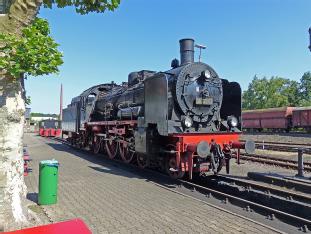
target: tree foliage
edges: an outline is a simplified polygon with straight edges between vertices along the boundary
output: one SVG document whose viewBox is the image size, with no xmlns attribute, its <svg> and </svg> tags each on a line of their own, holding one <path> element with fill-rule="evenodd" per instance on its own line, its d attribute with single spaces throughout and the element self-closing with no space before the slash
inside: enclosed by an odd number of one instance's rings
<svg viewBox="0 0 311 234">
<path fill-rule="evenodd" d="M 62 54 L 58 49 L 58 45 L 50 35 L 49 23 L 44 19 L 36 18 L 33 23 L 33 24 L 23 29 L 22 37 L 10 34 L 0 34 L 0 42 L 2 49 L 0 60 L 0 69 L 5 69 L 7 73 L 14 77 L 19 77 L 23 74 L 36 76 L 59 72 L 58 67 L 63 63 Z"/>
<path fill-rule="evenodd" d="M 311 73 L 309 72 L 302 77 L 300 83 L 292 80 L 276 76 L 269 79 L 265 77 L 261 78 L 261 79 L 255 76 L 249 85 L 247 90 L 243 92 L 243 109 L 258 109 L 278 107 L 287 106 L 300 106 L 308 104 L 311 104 L 310 100 L 311 90 Z"/>
<path fill-rule="evenodd" d="M 67 6 L 71 6 L 75 7 L 77 13 L 82 14 L 86 14 L 90 12 L 103 13 L 107 9 L 111 11 L 115 10 L 119 5 L 121 0 L 71 0 L 43 0 L 43 4 L 45 7 L 52 8 L 53 4 L 60 8 L 63 8 Z"/>
<path fill-rule="evenodd" d="M 306 106 L 310 106 L 311 104 L 311 72 L 305 72 L 300 81 L 300 85 L 301 105 Z"/>
<path fill-rule="evenodd" d="M 12 35 L 7 33 L 11 30 L 3 30 L 8 28 L 3 27 L 0 33 L 0 70 L 3 71 L 3 69 L 12 77 L 19 78 L 22 74 L 26 74 L 36 76 L 58 72 L 58 66 L 63 63 L 61 53 L 57 50 L 58 45 L 50 36 L 50 30 L 47 20 L 36 18 L 31 25 L 22 30 L 22 35 L 13 31 Z M 106 10 L 113 11 L 119 6 L 121 0 L 43 0 L 43 6 L 50 8 L 54 6 L 61 8 L 68 6 L 74 7 L 79 14 L 86 14 L 91 12 L 102 13 L 106 11 Z M 9 13 L 11 17 L 5 16 L 2 20 L 5 24 L 13 26 L 12 22 L 10 22 L 10 19 L 25 17 L 25 25 L 29 24 L 38 11 L 41 1 L 34 1 L 35 4 L 23 4 L 17 0 L 16 2 L 10 1 L 15 7 L 11 7 L 14 11 Z M 29 7 L 33 9 L 31 14 L 26 14 L 28 10 L 21 11 L 21 8 Z"/>
<path fill-rule="evenodd" d="M 31 112 L 31 117 L 51 117 L 58 118 L 59 116 L 60 115 L 54 114 L 48 114 L 35 112 Z"/>
</svg>

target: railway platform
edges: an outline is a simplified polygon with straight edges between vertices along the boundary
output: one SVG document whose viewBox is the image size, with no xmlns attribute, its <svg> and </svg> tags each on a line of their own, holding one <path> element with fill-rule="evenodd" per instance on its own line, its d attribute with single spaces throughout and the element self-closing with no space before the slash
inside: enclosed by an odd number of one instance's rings
<svg viewBox="0 0 311 234">
<path fill-rule="evenodd" d="M 93 233 L 279 233 L 278 230 L 251 220 L 200 201 L 171 191 L 155 184 L 129 171 L 124 170 L 100 156 L 77 150 L 50 139 L 40 137 L 26 133 L 24 141 L 32 158 L 30 165 L 31 171 L 25 179 L 28 189 L 27 198 L 33 202 L 32 207 L 36 206 L 38 190 L 38 177 L 39 161 L 53 158 L 59 161 L 59 179 L 58 204 L 40 207 L 43 222 L 59 222 L 71 219 L 80 218 L 86 223 Z"/>
</svg>

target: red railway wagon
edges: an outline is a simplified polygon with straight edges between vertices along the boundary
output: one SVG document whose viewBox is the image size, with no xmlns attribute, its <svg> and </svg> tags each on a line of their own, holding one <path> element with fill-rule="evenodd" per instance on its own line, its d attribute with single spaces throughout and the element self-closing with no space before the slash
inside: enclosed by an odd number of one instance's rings
<svg viewBox="0 0 311 234">
<path fill-rule="evenodd" d="M 293 109 L 292 119 L 293 127 L 298 128 L 304 128 L 306 131 L 311 132 L 311 107 L 298 107 Z"/>
<path fill-rule="evenodd" d="M 253 111 L 249 110 L 251 111 L 243 111 L 242 116 L 242 127 L 245 129 L 261 129 L 261 125 L 258 111 Z"/>
<path fill-rule="evenodd" d="M 45 137 L 56 137 L 61 135 L 61 121 L 59 120 L 49 119 L 47 120 L 42 120 L 39 124 L 39 135 Z"/>
<path fill-rule="evenodd" d="M 279 107 L 281 108 L 276 108 L 262 109 L 243 111 L 242 116 L 243 122 L 242 120 L 243 128 L 246 129 L 255 129 L 259 130 L 268 129 L 279 129 L 287 131 L 289 131 L 292 126 L 292 119 L 291 121 L 293 111 L 293 107 Z"/>
<path fill-rule="evenodd" d="M 39 130 L 39 134 L 40 136 L 44 136 L 44 128 L 40 128 Z"/>
</svg>

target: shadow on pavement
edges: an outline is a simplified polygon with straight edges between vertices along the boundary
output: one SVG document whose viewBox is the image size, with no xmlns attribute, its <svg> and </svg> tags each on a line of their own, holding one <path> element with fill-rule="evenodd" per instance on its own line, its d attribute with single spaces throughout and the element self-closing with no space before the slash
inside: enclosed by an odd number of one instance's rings
<svg viewBox="0 0 311 234">
<path fill-rule="evenodd" d="M 176 180 L 175 180 L 163 175 L 157 171 L 145 170 L 141 169 L 136 166 L 132 164 L 126 164 L 121 161 L 113 160 L 108 159 L 104 154 L 94 154 L 88 151 L 84 150 L 80 150 L 73 148 L 70 146 L 59 143 L 50 142 L 46 142 L 47 145 L 58 151 L 66 152 L 95 164 L 98 165 L 87 165 L 85 166 L 91 169 L 102 173 L 115 175 L 117 176 L 121 176 L 129 178 L 134 178 L 141 179 L 147 182 L 153 182 L 160 183 L 170 188 L 177 187 Z"/>
<path fill-rule="evenodd" d="M 55 150 L 72 154 L 73 155 L 88 161 L 89 162 L 98 165 L 86 165 L 86 168 L 87 167 L 100 172 L 105 173 L 131 178 L 133 178 L 146 179 L 137 172 L 138 168 L 134 167 L 134 165 L 123 164 L 121 161 L 114 161 L 109 159 L 103 154 L 94 154 L 88 151 L 84 150 L 80 150 L 70 147 L 70 146 L 59 143 L 47 142 L 47 144 Z M 62 165 L 61 160 L 60 163 Z"/>
</svg>

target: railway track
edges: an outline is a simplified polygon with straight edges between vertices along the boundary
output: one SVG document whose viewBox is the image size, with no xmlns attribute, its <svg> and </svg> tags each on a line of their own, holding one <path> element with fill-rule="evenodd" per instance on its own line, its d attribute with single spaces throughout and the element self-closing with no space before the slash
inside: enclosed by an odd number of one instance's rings
<svg viewBox="0 0 311 234">
<path fill-rule="evenodd" d="M 303 143 L 288 143 L 280 142 L 262 141 L 255 141 L 256 147 L 258 149 L 268 150 L 286 152 L 296 152 L 299 150 L 297 149 L 302 149 L 305 153 L 310 154 L 311 154 L 311 144 Z M 246 141 L 241 141 L 244 142 Z"/>
<path fill-rule="evenodd" d="M 290 169 L 293 169 L 297 170 L 298 168 L 298 162 L 295 160 L 287 159 L 283 158 L 279 158 L 271 156 L 258 155 L 254 154 L 248 155 L 250 154 L 245 154 L 241 153 L 240 158 L 240 159 L 248 161 L 256 162 L 265 164 L 277 166 Z M 311 172 L 311 162 L 304 162 L 304 171 L 309 172 Z"/>
<path fill-rule="evenodd" d="M 273 187 L 257 183 L 235 178 L 231 178 L 226 176 L 217 175 L 206 179 L 207 180 L 201 179 L 195 183 L 183 180 L 179 180 L 180 186 L 184 186 L 194 192 L 198 192 L 209 198 L 212 196 L 221 200 L 225 204 L 229 203 L 240 207 L 249 214 L 253 212 L 263 215 L 269 220 L 276 220 L 276 219 L 289 224 L 295 227 L 302 232 L 306 232 L 311 229 L 311 222 L 310 218 L 311 206 L 311 199 L 310 194 L 303 194 Z M 311 190 L 311 185 L 308 186 Z"/>
<path fill-rule="evenodd" d="M 311 145 L 311 144 L 305 143 L 300 143 L 284 142 L 280 142 L 266 141 L 262 142 L 264 141 L 255 141 L 256 144 L 260 144 L 264 143 L 267 144 L 282 145 L 289 145 L 287 144 L 298 146 L 306 147 L 310 147 Z"/>
<path fill-rule="evenodd" d="M 249 136 L 256 135 L 271 135 L 273 136 L 277 134 L 277 135 L 288 136 L 302 137 L 306 137 L 310 136 L 310 133 L 306 132 L 297 131 L 287 132 L 273 132 L 269 131 L 257 132 L 259 131 L 253 132 L 243 131 L 243 134 L 246 135 L 251 135 Z"/>
<path fill-rule="evenodd" d="M 234 212 L 237 216 L 241 216 L 245 218 L 268 227 L 273 227 L 272 230 L 283 230 L 286 232 L 307 232 L 311 227 L 311 219 L 310 215 L 311 209 L 311 201 L 310 194 L 305 194 L 273 187 L 246 180 L 224 176 L 209 176 L 198 179 L 194 182 L 185 180 L 174 180 L 158 171 L 150 170 L 143 170 L 132 164 L 127 164 L 121 161 L 117 161 L 107 160 L 111 163 L 117 163 L 119 168 L 121 164 L 125 169 L 142 176 L 149 181 L 174 192 L 179 193 L 183 195 L 192 197 L 200 200 L 227 212 Z M 56 141 L 67 144 L 72 147 L 69 143 L 61 139 L 55 139 Z M 82 149 L 85 152 L 90 153 L 88 150 Z M 73 148 L 81 150 L 74 146 Z M 311 189 L 311 185 L 307 188 Z"/>
</svg>

